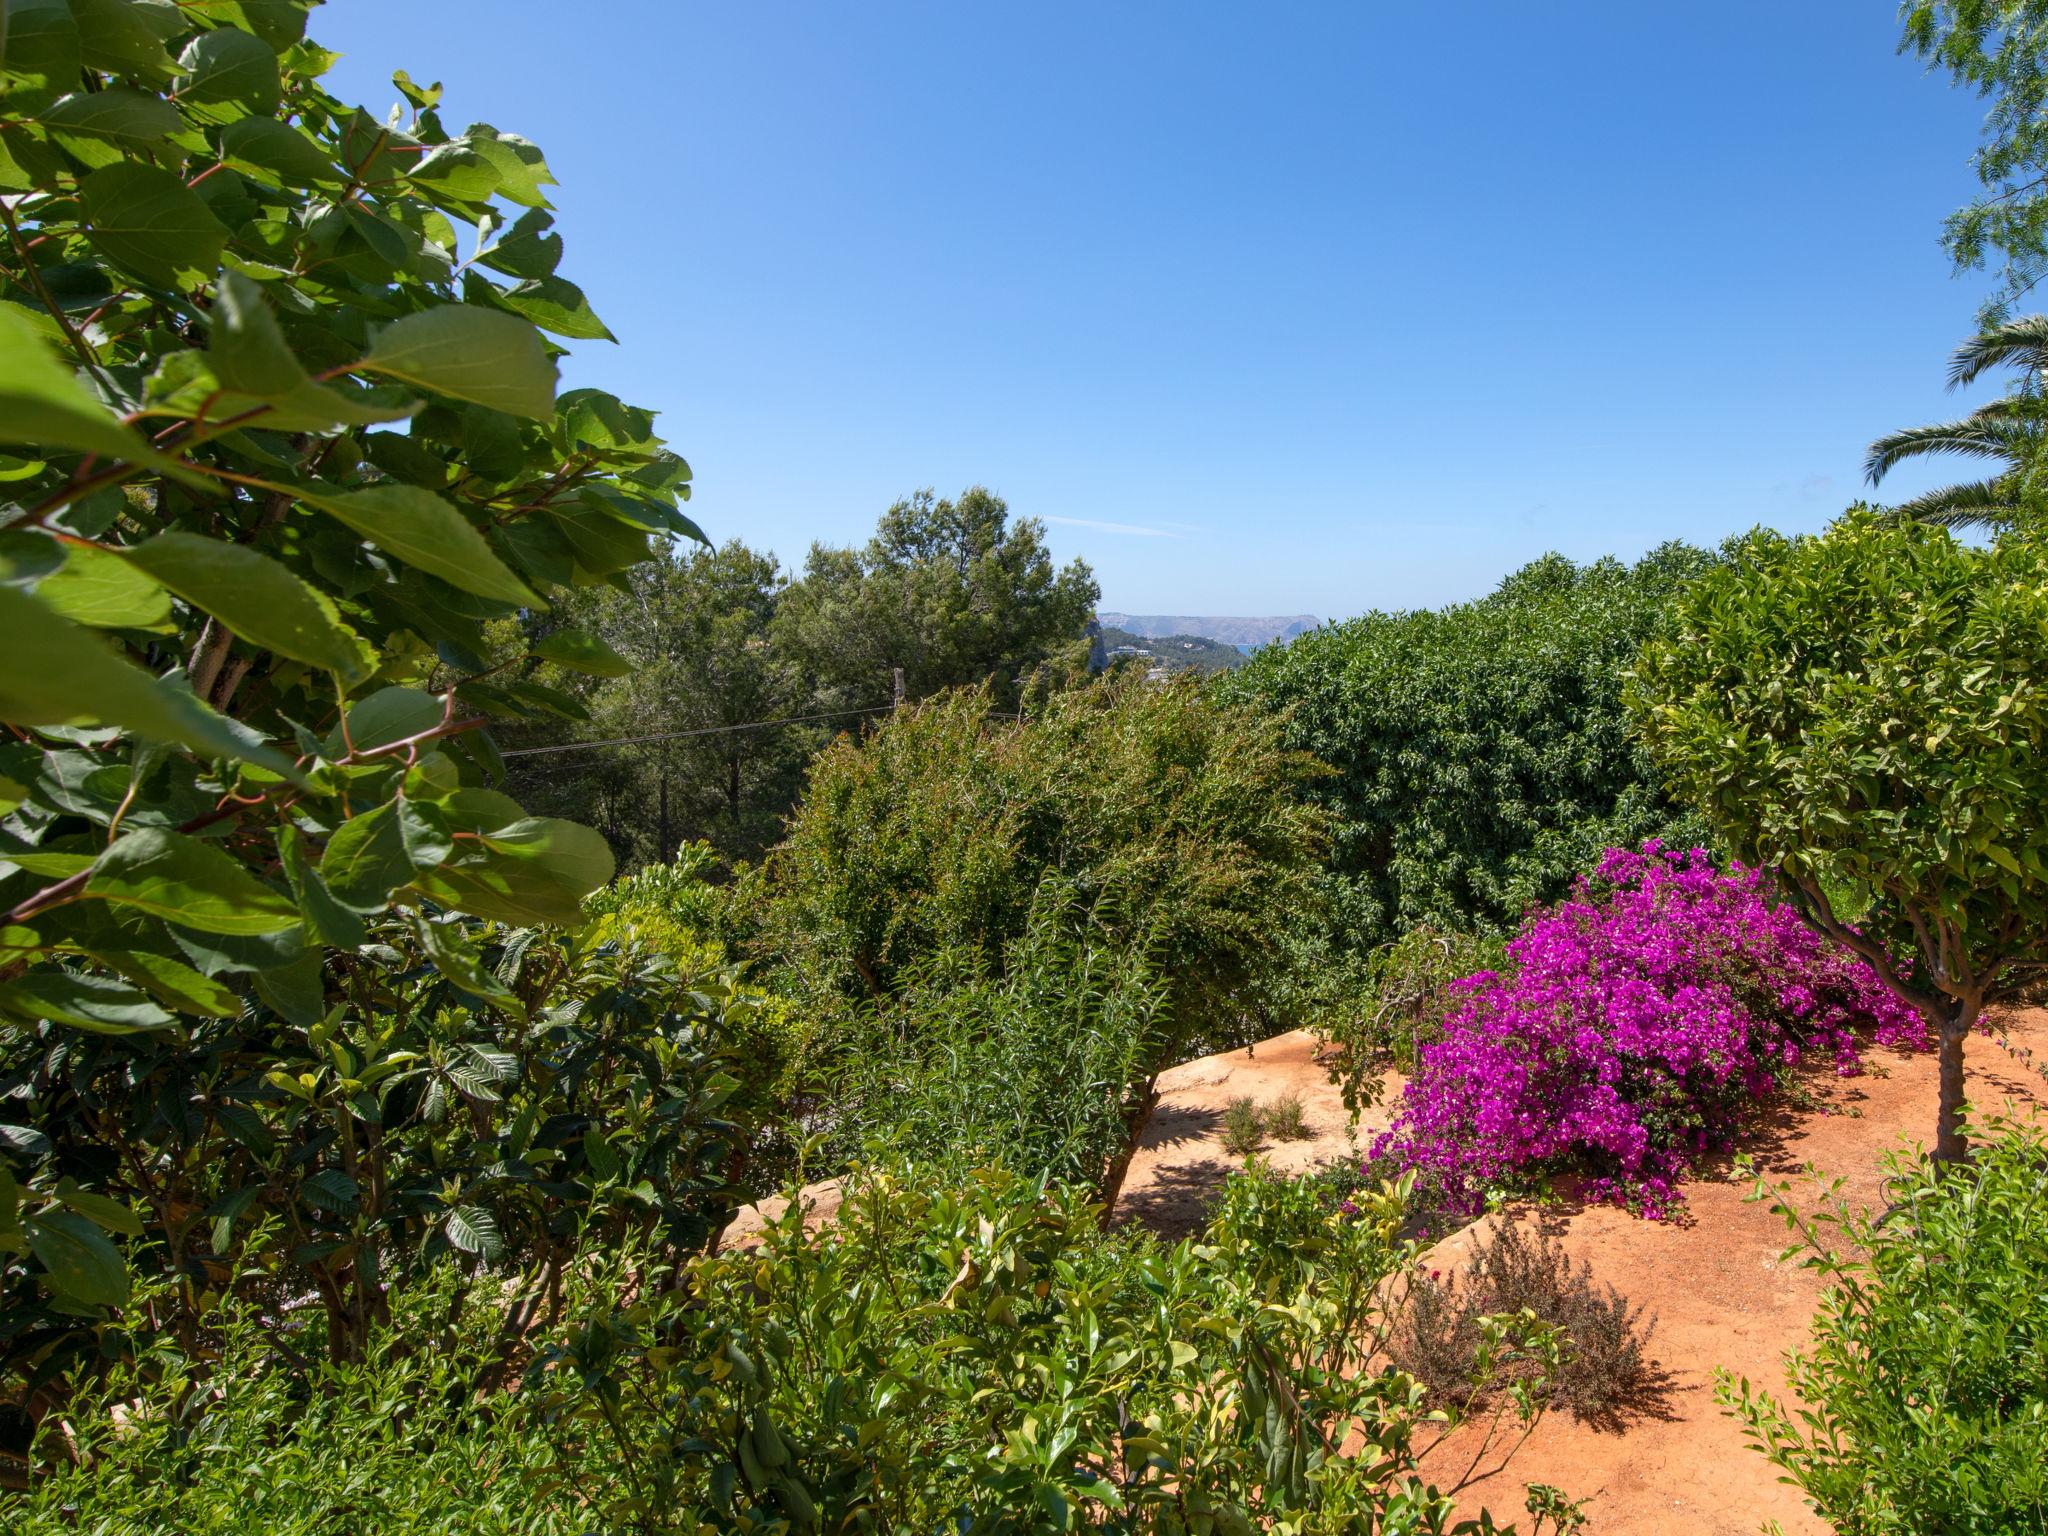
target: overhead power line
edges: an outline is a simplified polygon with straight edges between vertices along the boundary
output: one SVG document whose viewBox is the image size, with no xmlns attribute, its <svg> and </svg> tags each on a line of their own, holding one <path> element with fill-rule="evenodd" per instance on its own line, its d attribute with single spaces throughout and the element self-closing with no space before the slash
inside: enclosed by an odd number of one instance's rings
<svg viewBox="0 0 2048 1536">
<path fill-rule="evenodd" d="M 880 713 L 890 713 L 895 706 L 885 705 L 764 721 L 670 732 L 624 738 L 585 741 L 508 749 L 501 753 L 501 757 L 550 754 L 617 746 L 649 744 L 681 739 L 733 733 Z"/>
</svg>

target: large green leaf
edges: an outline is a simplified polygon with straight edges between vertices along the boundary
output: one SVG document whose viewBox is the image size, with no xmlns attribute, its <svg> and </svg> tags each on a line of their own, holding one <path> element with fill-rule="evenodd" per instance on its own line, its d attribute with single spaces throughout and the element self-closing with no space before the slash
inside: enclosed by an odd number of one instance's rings
<svg viewBox="0 0 2048 1536">
<path fill-rule="evenodd" d="M 350 752 L 363 753 L 427 732 L 442 723 L 446 713 L 443 700 L 417 689 L 393 686 L 377 690 L 352 704 L 346 715 L 346 732 L 338 724 L 326 738 L 322 750 L 327 757 L 339 759 Z"/>
<path fill-rule="evenodd" d="M 303 132 L 272 117 L 246 117 L 221 129 L 221 153 L 226 160 L 294 187 L 344 183 L 348 179 L 326 152 Z"/>
<path fill-rule="evenodd" d="M 9 73 L 36 80 L 58 90 L 75 83 L 82 63 L 80 37 L 66 0 L 8 0 L 4 7 L 4 27 L 0 27 L 0 65 Z"/>
<path fill-rule="evenodd" d="M 115 419 L 85 390 L 74 373 L 55 359 L 33 325 L 9 308 L 0 308 L 0 441 L 93 453 L 109 460 L 142 463 L 162 468 L 172 461 L 148 447 L 139 435 Z"/>
<path fill-rule="evenodd" d="M 166 625 L 171 615 L 170 597 L 159 583 L 112 552 L 93 545 L 69 545 L 62 567 L 35 587 L 37 597 L 56 612 L 73 621 L 99 628 L 128 628 L 151 629 Z"/>
<path fill-rule="evenodd" d="M 302 832 L 290 822 L 283 822 L 276 831 L 280 860 L 300 910 L 319 941 L 340 950 L 354 950 L 368 937 L 362 919 L 337 899 L 313 863 Z"/>
<path fill-rule="evenodd" d="M 486 124 L 473 124 L 465 132 L 464 141 L 471 149 L 491 162 L 501 178 L 497 193 L 507 200 L 527 207 L 544 209 L 550 206 L 541 190 L 543 186 L 556 184 L 537 145 L 517 135 L 505 134 Z"/>
<path fill-rule="evenodd" d="M 224 935 L 259 935 L 283 932 L 300 924 L 300 914 L 290 899 L 262 883 L 217 845 L 166 829 L 152 828 L 123 833 L 101 856 L 86 884 L 85 896 L 142 909 L 181 927 Z"/>
<path fill-rule="evenodd" d="M 548 332 L 569 338 L 617 340 L 593 311 L 581 289 L 564 279 L 550 275 L 525 281 L 500 295 L 500 301 Z"/>
<path fill-rule="evenodd" d="M 450 303 L 404 317 L 384 328 L 376 337 L 361 367 L 452 398 L 487 405 L 517 415 L 545 421 L 553 413 L 556 367 L 537 328 L 519 317 L 478 306 Z"/>
<path fill-rule="evenodd" d="M 366 915 L 385 907 L 391 892 L 444 861 L 452 850 L 447 826 L 433 806 L 401 798 L 363 812 L 342 823 L 332 835 L 317 869 L 336 899 L 347 907 Z"/>
<path fill-rule="evenodd" d="M 215 1018 L 234 1017 L 241 1009 L 241 998 L 222 984 L 161 952 L 139 950 L 94 951 L 94 958 L 144 988 L 163 1005 L 176 1011 Z"/>
<path fill-rule="evenodd" d="M 238 29 L 222 28 L 202 33 L 188 45 L 178 61 L 184 76 L 176 88 L 181 100 L 217 105 L 229 104 L 249 114 L 273 114 L 282 97 L 277 55 L 260 38 Z"/>
<path fill-rule="evenodd" d="M 534 656 L 582 673 L 600 677 L 618 677 L 630 675 L 634 670 L 633 664 L 619 655 L 599 637 L 583 630 L 556 630 L 536 644 L 531 651 Z"/>
<path fill-rule="evenodd" d="M 160 97 L 120 86 L 96 92 L 75 92 L 62 98 L 39 115 L 42 125 L 57 135 L 79 135 L 133 149 L 143 149 L 157 145 L 180 130 L 182 122 L 175 106 Z"/>
<path fill-rule="evenodd" d="M 184 689 L 152 677 L 115 655 L 98 636 L 57 615 L 34 597 L 0 585 L 0 718 L 22 725 L 107 724 L 130 730 L 152 740 L 183 746 L 204 757 L 238 759 L 256 763 L 282 774 L 295 777 L 293 766 L 246 727 L 214 713 Z"/>
<path fill-rule="evenodd" d="M 533 609 L 547 606 L 492 550 L 480 532 L 450 502 L 421 487 L 391 482 L 363 489 L 342 490 L 321 486 L 296 487 L 300 499 L 328 514 L 394 557 L 476 595 Z"/>
<path fill-rule="evenodd" d="M 80 198 L 91 241 L 110 261 L 149 282 L 165 287 L 194 286 L 208 281 L 217 269 L 228 232 L 201 198 L 177 175 L 154 166 L 124 161 L 92 171 L 80 184 Z"/>
<path fill-rule="evenodd" d="M 417 880 L 419 887 L 444 905 L 479 916 L 519 925 L 546 924 L 577 926 L 583 921 L 582 898 L 607 883 L 615 869 L 614 856 L 602 836 L 586 826 L 550 818 L 527 818 L 484 835 L 480 846 Z"/>
<path fill-rule="evenodd" d="M 204 407 L 212 419 L 240 418 L 266 405 L 270 407 L 255 424 L 272 431 L 310 431 L 386 423 L 414 414 L 422 404 L 386 390 L 345 392 L 312 380 L 292 351 L 258 284 L 238 272 L 223 272 L 211 319 L 206 373 L 192 373 L 162 403 L 194 415 Z"/>
<path fill-rule="evenodd" d="M 53 968 L 33 970 L 0 987 L 0 1010 L 19 1018 L 46 1020 L 97 1033 L 125 1034 L 161 1028 L 174 1022 L 174 1017 L 133 986 L 108 978 L 75 974 Z"/>
<path fill-rule="evenodd" d="M 213 616 L 251 644 L 335 673 L 351 682 L 368 675 L 375 657 L 359 636 L 340 622 L 329 600 L 277 562 L 245 546 L 194 534 L 169 532 L 121 551 L 121 555 L 168 589 Z"/>
<path fill-rule="evenodd" d="M 122 1307 L 130 1296 L 128 1275 L 119 1250 L 93 1222 L 73 1211 L 55 1210 L 27 1219 L 24 1224 L 30 1249 L 45 1268 L 50 1289 L 61 1299 L 85 1307 Z"/>
<path fill-rule="evenodd" d="M 146 8 L 129 0 L 68 0 L 78 30 L 83 64 L 118 75 L 132 74 L 156 81 L 173 73 L 175 64 L 163 47 L 163 37 L 152 25 Z M 175 26 L 175 10 L 170 15 Z"/>
</svg>

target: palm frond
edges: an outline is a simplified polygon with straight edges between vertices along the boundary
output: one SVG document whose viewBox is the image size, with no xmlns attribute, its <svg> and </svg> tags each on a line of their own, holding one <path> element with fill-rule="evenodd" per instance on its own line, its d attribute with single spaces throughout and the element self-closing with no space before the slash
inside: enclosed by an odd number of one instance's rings
<svg viewBox="0 0 2048 1536">
<path fill-rule="evenodd" d="M 2013 522 L 2018 514 L 2016 490 L 2011 476 L 2002 476 L 1992 480 L 1953 485 L 1922 494 L 1890 509 L 1890 515 L 1901 520 L 1912 520 L 1952 528 L 1997 528 Z"/>
<path fill-rule="evenodd" d="M 1870 483 L 1876 484 L 1901 461 L 1931 453 L 1947 452 L 2012 461 L 2022 459 L 2039 440 L 2039 425 L 2012 412 L 1985 413 L 1981 411 L 1962 419 L 1903 429 L 1876 440 L 1869 447 L 1864 468 Z"/>
<path fill-rule="evenodd" d="M 1994 325 L 1962 344 L 1952 356 L 1949 371 L 1949 384 L 1952 389 L 1971 383 L 1992 368 L 2009 364 L 2024 366 L 2031 372 L 2048 366 L 2048 315 L 2034 314 L 2013 319 Z"/>
</svg>

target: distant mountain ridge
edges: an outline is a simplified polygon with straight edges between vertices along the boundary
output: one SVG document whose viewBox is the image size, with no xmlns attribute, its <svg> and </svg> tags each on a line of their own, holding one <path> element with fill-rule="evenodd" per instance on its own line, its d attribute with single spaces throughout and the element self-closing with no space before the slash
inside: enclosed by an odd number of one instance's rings
<svg viewBox="0 0 2048 1536">
<path fill-rule="evenodd" d="M 1097 618 L 1102 627 L 1119 629 L 1144 638 L 1163 638 L 1176 635 L 1192 635 L 1233 645 L 1258 645 L 1288 640 L 1318 626 L 1320 620 L 1311 614 L 1275 617 L 1209 617 L 1166 615 L 1138 615 L 1098 610 Z"/>
<path fill-rule="evenodd" d="M 1245 651 L 1236 645 L 1189 634 L 1177 634 L 1161 637 L 1141 636 L 1113 626 L 1106 626 L 1099 629 L 1104 662 L 1139 661 L 1171 671 L 1194 670 L 1204 673 L 1233 670 L 1245 663 Z"/>
</svg>

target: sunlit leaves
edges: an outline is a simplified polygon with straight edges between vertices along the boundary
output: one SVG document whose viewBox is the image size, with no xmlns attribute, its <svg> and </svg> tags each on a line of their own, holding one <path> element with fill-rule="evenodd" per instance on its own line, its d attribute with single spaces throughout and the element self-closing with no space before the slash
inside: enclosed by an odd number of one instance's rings
<svg viewBox="0 0 2048 1536">
<path fill-rule="evenodd" d="M 80 182 L 80 202 L 91 241 L 110 262 L 145 281 L 168 287 L 207 281 L 217 268 L 229 232 L 204 202 L 180 177 L 159 167 L 123 161 L 93 171 Z"/>
<path fill-rule="evenodd" d="M 363 363 L 365 369 L 454 399 L 470 401 L 531 418 L 544 419 L 553 413 L 556 369 L 535 326 L 517 317 L 470 305 L 446 305 L 402 318 L 381 330 Z"/>
<path fill-rule="evenodd" d="M 357 490 L 345 491 L 299 486 L 298 496 L 399 559 L 478 596 L 522 606 L 545 607 L 536 594 L 506 566 L 477 530 L 445 499 L 421 488 L 395 482 Z"/>
<path fill-rule="evenodd" d="M 167 830 L 151 828 L 125 833 L 98 859 L 85 885 L 85 896 L 134 907 L 178 925 L 207 933 L 227 935 L 263 935 L 295 928 L 301 920 L 292 900 L 253 876 L 217 844 Z"/>
<path fill-rule="evenodd" d="M 338 620 L 330 600 L 272 559 L 244 546 L 172 531 L 123 550 L 123 557 L 158 583 L 214 617 L 250 643 L 337 674 L 352 682 L 369 675 L 375 659 L 362 640 Z"/>
<path fill-rule="evenodd" d="M 112 417 L 56 359 L 36 327 L 9 308 L 0 307 L 0 439 L 96 454 L 112 460 L 162 463 L 162 457 L 153 453 L 138 435 Z"/>
</svg>

